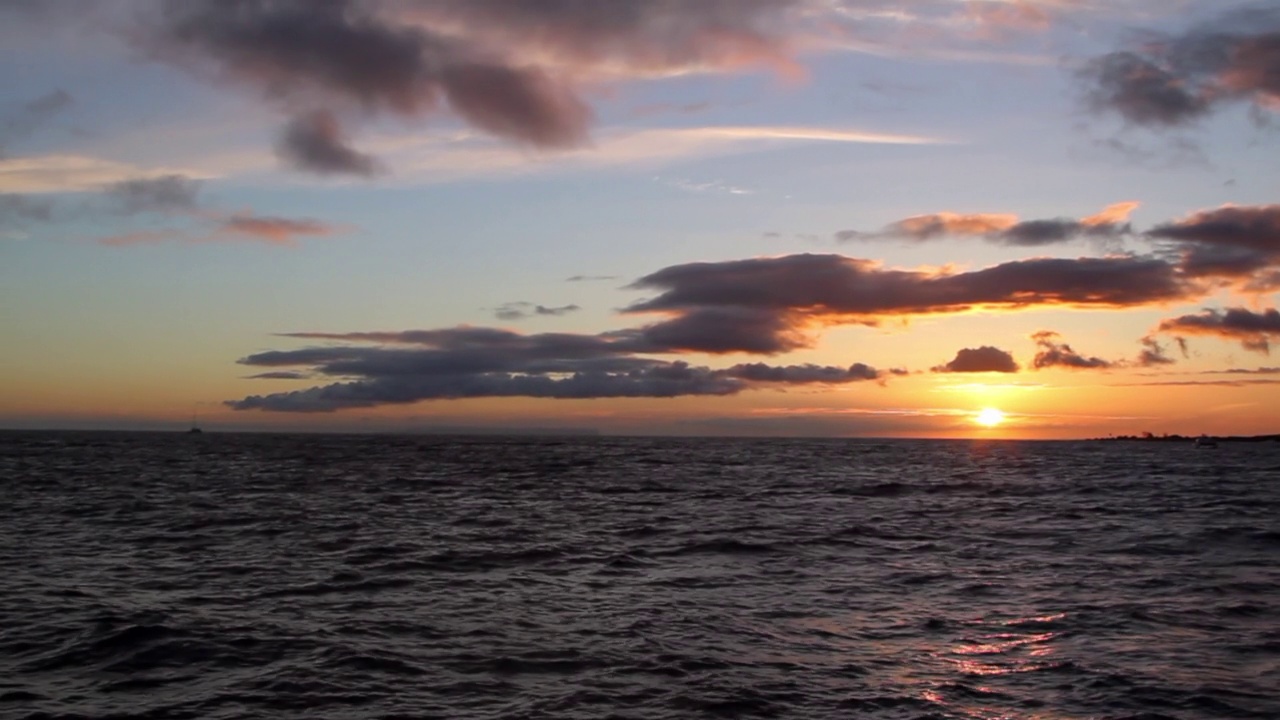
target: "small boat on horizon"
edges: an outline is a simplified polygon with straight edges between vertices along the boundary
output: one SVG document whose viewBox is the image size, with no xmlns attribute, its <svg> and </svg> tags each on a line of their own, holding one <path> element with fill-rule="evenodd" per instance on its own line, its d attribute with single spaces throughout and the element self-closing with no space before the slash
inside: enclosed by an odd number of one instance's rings
<svg viewBox="0 0 1280 720">
<path fill-rule="evenodd" d="M 1194 443 L 1195 447 L 1202 448 L 1217 448 L 1217 440 L 1205 435 L 1201 435 L 1195 439 Z"/>
</svg>

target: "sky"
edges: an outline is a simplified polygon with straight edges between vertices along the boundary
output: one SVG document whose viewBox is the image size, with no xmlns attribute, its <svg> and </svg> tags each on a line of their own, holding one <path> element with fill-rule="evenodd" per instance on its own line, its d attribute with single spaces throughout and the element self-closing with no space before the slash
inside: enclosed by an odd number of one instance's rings
<svg viewBox="0 0 1280 720">
<path fill-rule="evenodd" d="M 544 430 L 659 435 L 1077 438 L 1140 433 L 1266 434 L 1280 432 L 1280 217 L 1280 5 L 1253 0 L 119 0 L 0 0 L 0 233 L 0 427 L 247 430 L 382 432 Z"/>
</svg>

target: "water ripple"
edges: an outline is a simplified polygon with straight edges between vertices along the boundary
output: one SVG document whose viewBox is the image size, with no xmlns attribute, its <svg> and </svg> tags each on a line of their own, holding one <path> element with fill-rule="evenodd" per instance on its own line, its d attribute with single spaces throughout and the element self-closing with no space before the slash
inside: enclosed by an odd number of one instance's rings
<svg viewBox="0 0 1280 720">
<path fill-rule="evenodd" d="M 741 718 L 752 717 L 1012 720 L 1280 718 L 1280 448 L 1226 444 L 1213 453 L 1168 444 L 586 439 L 0 433 L 0 716 L 19 718 Z"/>
</svg>

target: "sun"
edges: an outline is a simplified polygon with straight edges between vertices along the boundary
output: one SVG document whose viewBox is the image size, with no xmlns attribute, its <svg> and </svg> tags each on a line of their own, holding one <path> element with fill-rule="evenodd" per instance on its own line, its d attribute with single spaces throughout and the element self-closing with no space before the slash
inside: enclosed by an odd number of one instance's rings
<svg viewBox="0 0 1280 720">
<path fill-rule="evenodd" d="M 975 416 L 974 421 L 979 424 L 989 428 L 999 425 L 1005 421 L 1006 417 L 1005 413 L 998 409 L 988 407 L 983 409 Z"/>
</svg>

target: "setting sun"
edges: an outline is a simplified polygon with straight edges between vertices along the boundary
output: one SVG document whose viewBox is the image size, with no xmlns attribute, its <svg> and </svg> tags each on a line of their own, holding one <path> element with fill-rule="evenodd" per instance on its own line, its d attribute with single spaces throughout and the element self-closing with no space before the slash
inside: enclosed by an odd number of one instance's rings
<svg viewBox="0 0 1280 720">
<path fill-rule="evenodd" d="M 1004 422 L 1007 416 L 1001 410 L 993 408 L 983 408 L 975 417 L 975 422 L 986 427 L 994 427 Z"/>
</svg>

